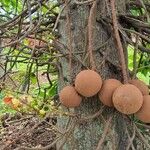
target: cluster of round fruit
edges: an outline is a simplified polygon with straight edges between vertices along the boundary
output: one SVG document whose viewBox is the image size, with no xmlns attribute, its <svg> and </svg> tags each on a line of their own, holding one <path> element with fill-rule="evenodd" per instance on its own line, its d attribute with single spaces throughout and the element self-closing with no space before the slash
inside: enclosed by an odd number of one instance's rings
<svg viewBox="0 0 150 150">
<path fill-rule="evenodd" d="M 96 72 L 92 70 L 83 70 L 76 76 L 75 81 L 75 86 L 67 86 L 62 89 L 59 94 L 60 100 L 63 105 L 67 107 L 75 107 L 79 106 L 82 100 L 82 96 L 87 97 L 91 97 L 97 94 L 101 102 L 105 105 L 110 107 L 114 107 L 120 112 L 127 115 L 132 114 L 136 114 L 137 118 L 144 122 L 149 123 L 150 123 L 150 100 L 149 89 L 147 85 L 143 82 L 139 80 L 133 79 L 135 80 L 129 80 L 128 84 L 123 84 L 119 81 L 115 79 L 108 79 L 104 81 L 102 81 L 102 79 L 100 75 Z"/>
</svg>

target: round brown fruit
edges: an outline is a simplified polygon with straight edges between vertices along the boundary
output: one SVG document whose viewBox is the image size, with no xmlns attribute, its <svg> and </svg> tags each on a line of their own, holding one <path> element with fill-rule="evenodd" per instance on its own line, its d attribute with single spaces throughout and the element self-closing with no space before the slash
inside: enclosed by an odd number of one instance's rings
<svg viewBox="0 0 150 150">
<path fill-rule="evenodd" d="M 78 94 L 73 86 L 67 86 L 65 87 L 61 90 L 59 95 L 60 101 L 64 106 L 69 107 L 76 107 L 80 105 L 82 99 Z"/>
<path fill-rule="evenodd" d="M 113 107 L 112 96 L 114 92 L 116 89 L 117 88 L 123 84 L 119 81 L 115 79 L 108 79 L 104 81 L 101 89 L 98 95 L 99 95 L 99 98 L 102 103 L 107 106 L 112 107 Z"/>
<path fill-rule="evenodd" d="M 141 107 L 143 103 L 143 98 L 142 94 L 139 89 L 135 86 L 130 84 L 126 84 L 124 85 L 123 85 L 119 87 L 114 91 L 113 98 L 112 97 L 113 101 L 114 107 L 120 112 L 124 114 L 132 114 L 137 112 Z"/>
<path fill-rule="evenodd" d="M 145 95 L 147 96 L 143 96 L 143 104 L 140 110 L 135 114 L 139 120 L 140 120 L 146 123 L 150 123 L 150 95 Z"/>
<path fill-rule="evenodd" d="M 86 97 L 90 97 L 93 96 L 98 93 L 101 88 L 102 84 L 102 79 L 100 75 L 96 72 L 92 70 L 85 70 L 81 71 L 76 77 L 75 82 L 75 88 L 77 91 L 77 92 Z"/>
<path fill-rule="evenodd" d="M 141 80 L 133 79 L 134 80 L 129 80 L 129 83 L 135 86 L 141 91 L 143 95 L 148 95 L 149 93 L 149 89 L 147 85 L 142 81 Z"/>
</svg>

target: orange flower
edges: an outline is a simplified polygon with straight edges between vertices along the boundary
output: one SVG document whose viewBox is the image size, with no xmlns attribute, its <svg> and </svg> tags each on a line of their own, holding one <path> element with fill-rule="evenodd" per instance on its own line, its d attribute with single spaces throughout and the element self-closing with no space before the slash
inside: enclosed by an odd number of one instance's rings
<svg viewBox="0 0 150 150">
<path fill-rule="evenodd" d="M 3 100 L 5 104 L 9 105 L 12 104 L 12 97 L 5 97 Z"/>
</svg>

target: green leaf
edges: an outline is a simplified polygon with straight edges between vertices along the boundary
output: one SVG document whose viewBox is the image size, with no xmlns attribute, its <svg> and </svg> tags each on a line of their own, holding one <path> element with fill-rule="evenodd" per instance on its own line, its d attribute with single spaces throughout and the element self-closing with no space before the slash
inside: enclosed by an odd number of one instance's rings
<svg viewBox="0 0 150 150">
<path fill-rule="evenodd" d="M 56 95 L 57 91 L 57 83 L 58 82 L 54 81 L 52 86 L 49 90 L 48 92 L 48 96 L 52 97 Z"/>
<path fill-rule="evenodd" d="M 32 84 L 36 84 L 37 83 L 37 79 L 34 73 L 31 73 L 30 75 L 30 79 L 32 83 Z"/>
</svg>

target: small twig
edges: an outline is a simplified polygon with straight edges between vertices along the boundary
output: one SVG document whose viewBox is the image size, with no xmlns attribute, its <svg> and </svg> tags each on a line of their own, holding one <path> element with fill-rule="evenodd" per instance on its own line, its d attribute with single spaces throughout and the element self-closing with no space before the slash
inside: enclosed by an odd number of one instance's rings
<svg viewBox="0 0 150 150">
<path fill-rule="evenodd" d="M 135 139 L 136 132 L 135 131 L 135 127 L 133 125 L 133 134 L 131 138 L 129 134 L 128 128 L 126 128 L 127 132 L 127 135 L 129 139 L 129 143 L 126 149 L 126 150 L 130 150 L 130 147 L 132 147 L 132 150 L 135 150 L 135 148 L 133 144 L 133 140 Z"/>
<path fill-rule="evenodd" d="M 88 116 L 89 117 L 84 117 L 80 118 L 78 122 L 80 123 L 81 121 L 81 123 L 85 121 L 85 122 L 93 119 L 97 117 L 102 113 L 105 108 L 105 106 L 101 106 L 103 107 L 98 111 L 92 115 Z"/>
<path fill-rule="evenodd" d="M 150 39 L 144 35 L 138 32 L 131 29 L 121 28 L 123 30 L 127 32 L 132 33 L 137 35 L 147 42 L 149 42 L 150 44 Z"/>
<path fill-rule="evenodd" d="M 137 57 L 138 47 L 139 37 L 137 34 L 136 39 L 136 44 L 134 49 L 133 62 L 133 74 L 132 78 L 134 79 L 136 76 L 138 64 L 137 63 Z"/>
<path fill-rule="evenodd" d="M 96 150 L 102 150 L 102 145 L 109 130 L 109 127 L 112 120 L 113 116 L 110 116 L 107 122 L 106 123 L 103 134 L 102 135 L 101 139 L 100 139 L 97 147 Z"/>
<path fill-rule="evenodd" d="M 46 121 L 44 121 L 44 122 L 54 129 L 54 130 L 60 134 L 64 134 L 60 129 L 53 125 L 53 124 Z"/>
<path fill-rule="evenodd" d="M 150 54 L 150 48 L 147 48 L 143 46 L 139 45 L 138 44 L 138 49 L 143 52 L 145 52 L 149 54 Z M 126 41 L 130 44 L 134 46 L 136 43 L 135 43 L 124 34 L 122 33 L 124 32 L 121 32 L 123 36 L 124 36 Z M 120 29 L 120 31 L 121 31 L 121 30 Z"/>
<path fill-rule="evenodd" d="M 143 1 L 144 0 L 139 0 L 139 1 L 144 9 L 145 10 L 145 14 L 147 17 L 147 21 L 149 24 L 150 19 L 149 12 L 148 12 L 146 7 Z"/>
<path fill-rule="evenodd" d="M 16 88 L 17 86 L 17 85 L 10 75 L 8 73 L 7 75 L 10 79 L 14 85 Z M 5 72 L 5 69 L 1 63 L 0 64 L 0 68 L 2 68 Z M 1 76 L 0 79 L 1 81 Z"/>
<path fill-rule="evenodd" d="M 56 144 L 63 136 L 62 134 L 61 136 L 57 137 L 52 143 L 44 147 L 38 148 L 37 147 L 33 148 L 22 146 L 16 149 L 17 150 L 48 150 Z"/>
<path fill-rule="evenodd" d="M 19 122 L 33 118 L 33 116 L 28 116 L 30 117 L 27 117 L 17 120 L 10 121 L 7 123 L 12 124 Z"/>
<path fill-rule="evenodd" d="M 140 126 L 145 128 L 150 129 L 150 125 L 142 124 L 137 122 L 136 124 Z"/>
<path fill-rule="evenodd" d="M 59 46 L 67 51 L 68 54 L 69 52 L 69 48 L 64 44 L 57 39 L 53 39 L 55 40 L 53 41 L 56 45 L 60 45 Z M 87 67 L 84 63 L 79 57 L 77 57 L 79 56 L 74 53 L 72 53 L 73 57 L 74 60 L 79 61 L 86 69 Z M 62 54 L 66 55 L 66 53 L 64 53 Z"/>
<path fill-rule="evenodd" d="M 75 3 L 79 5 L 91 3 L 95 1 L 96 0 L 89 0 L 81 2 L 80 2 L 76 0 L 75 1 Z"/>
<path fill-rule="evenodd" d="M 149 150 L 150 148 L 150 146 L 148 142 L 145 138 L 141 133 L 137 127 L 136 124 L 135 125 L 134 123 L 135 129 L 141 140 L 146 146 Z"/>
<path fill-rule="evenodd" d="M 66 5 L 64 5 L 62 9 L 60 11 L 55 22 L 54 26 L 52 30 L 53 33 L 57 27 L 57 26 L 59 22 L 59 20 L 64 9 L 65 9 Z"/>
</svg>

